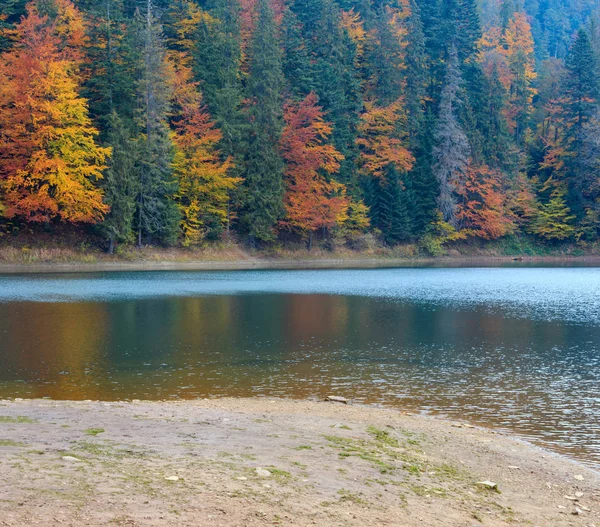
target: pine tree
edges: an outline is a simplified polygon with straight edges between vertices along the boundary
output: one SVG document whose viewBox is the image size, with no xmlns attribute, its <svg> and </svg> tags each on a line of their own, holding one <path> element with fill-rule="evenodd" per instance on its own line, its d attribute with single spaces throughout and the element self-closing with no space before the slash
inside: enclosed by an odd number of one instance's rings
<svg viewBox="0 0 600 527">
<path fill-rule="evenodd" d="M 418 138 L 412 152 L 415 158 L 415 164 L 405 178 L 405 185 L 410 194 L 407 196 L 414 238 L 424 234 L 431 222 L 435 220 L 437 214 L 438 198 L 440 191 L 440 184 L 432 168 L 434 163 L 433 152 L 435 144 L 435 130 L 437 119 L 430 108 L 425 114 Z"/>
<path fill-rule="evenodd" d="M 374 21 L 374 29 L 369 34 L 366 53 L 367 85 L 368 96 L 373 100 L 377 100 L 381 105 L 389 105 L 398 99 L 402 95 L 403 81 L 403 61 L 404 51 L 402 47 L 405 43 L 400 37 L 400 32 L 403 28 L 398 27 L 399 23 L 397 19 L 401 14 L 389 8 L 382 8 L 376 14 Z"/>
<path fill-rule="evenodd" d="M 98 0 L 87 10 L 90 23 L 86 25 L 87 35 L 86 60 L 84 66 L 85 82 L 83 92 L 90 104 L 90 114 L 102 132 L 106 132 L 112 128 L 111 122 L 114 111 L 118 114 L 120 119 L 126 121 L 126 126 L 131 126 L 134 114 L 136 96 L 135 89 L 136 64 L 141 58 L 132 41 L 132 34 L 126 30 L 127 19 L 125 18 L 123 0 Z M 105 139 L 103 133 L 100 138 Z"/>
<path fill-rule="evenodd" d="M 568 122 L 568 137 L 573 140 L 572 150 L 576 153 L 580 153 L 580 140 L 583 127 L 593 114 L 598 104 L 599 89 L 598 84 L 598 67 L 588 34 L 584 29 L 580 29 L 565 62 L 566 70 L 563 89 L 564 96 L 563 115 Z"/>
<path fill-rule="evenodd" d="M 282 95 L 284 84 L 281 53 L 277 36 L 277 29 L 268 0 L 258 0 L 256 25 L 250 47 L 248 87 L 250 128 L 243 172 L 245 190 L 244 201 L 240 217 L 244 229 L 249 235 L 252 242 L 271 242 L 275 236 L 275 228 L 283 213 L 283 162 L 279 150 L 279 143 L 283 125 L 282 110 Z"/>
</svg>

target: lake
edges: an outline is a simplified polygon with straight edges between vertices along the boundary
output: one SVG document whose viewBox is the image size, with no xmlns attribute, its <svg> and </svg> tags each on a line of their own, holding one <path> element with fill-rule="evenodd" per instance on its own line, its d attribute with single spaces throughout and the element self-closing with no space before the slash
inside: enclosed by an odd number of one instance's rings
<svg viewBox="0 0 600 527">
<path fill-rule="evenodd" d="M 165 399 L 228 396 L 272 396 L 316 399 L 332 393 L 360 401 L 455 418 L 507 431 L 600 468 L 600 269 L 591 267 L 512 267 L 508 268 L 416 268 L 352 270 L 200 272 L 127 272 L 60 274 L 0 275 L 0 397 L 49 397 L 55 399 Z"/>
</svg>

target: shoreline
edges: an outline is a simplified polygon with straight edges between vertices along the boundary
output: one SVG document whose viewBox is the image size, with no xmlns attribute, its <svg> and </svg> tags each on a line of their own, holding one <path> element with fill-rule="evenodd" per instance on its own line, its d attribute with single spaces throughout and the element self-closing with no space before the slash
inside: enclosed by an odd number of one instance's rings
<svg viewBox="0 0 600 527">
<path fill-rule="evenodd" d="M 0 262 L 0 274 L 39 273 L 67 273 L 145 271 L 218 271 L 251 270 L 293 270 L 360 269 L 427 267 L 490 267 L 512 265 L 516 266 L 540 266 L 546 264 L 554 266 L 567 265 L 600 266 L 600 255 L 587 255 L 585 256 L 488 256 L 421 258 L 395 258 L 385 257 L 363 258 L 325 258 L 303 259 L 258 258 L 220 260 L 192 260 L 188 261 L 174 260 L 120 260 L 85 262 L 63 262 L 59 261 L 8 263 Z"/>
<path fill-rule="evenodd" d="M 389 409 L 358 405 L 269 398 L 237 399 L 228 398 L 165 402 L 132 401 L 126 402 L 59 401 L 40 399 L 0 400 L 0 465 L 7 485 L 0 489 L 0 510 L 7 526 L 31 525 L 41 520 L 46 525 L 199 525 L 343 525 L 456 526 L 528 524 L 562 526 L 598 524 L 600 517 L 600 474 L 582 463 L 490 429 Z"/>
</svg>

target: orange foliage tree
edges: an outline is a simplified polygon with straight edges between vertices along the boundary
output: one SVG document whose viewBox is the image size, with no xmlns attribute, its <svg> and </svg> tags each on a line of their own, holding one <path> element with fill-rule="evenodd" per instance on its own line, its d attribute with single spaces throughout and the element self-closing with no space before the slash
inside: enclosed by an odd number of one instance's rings
<svg viewBox="0 0 600 527">
<path fill-rule="evenodd" d="M 499 78 L 509 95 L 508 105 L 504 113 L 508 124 L 518 143 L 522 140 L 533 98 L 536 92 L 533 82 L 536 78 L 534 51 L 534 43 L 527 15 L 523 12 L 515 12 L 504 29 L 497 27 L 491 27 L 483 36 L 480 42 L 481 55 L 480 59 L 487 73 L 491 74 L 494 67 L 498 73 Z"/>
<path fill-rule="evenodd" d="M 315 231 L 322 228 L 331 228 L 346 220 L 348 205 L 344 185 L 328 179 L 325 175 L 336 173 L 343 157 L 332 145 L 324 143 L 332 133 L 332 127 L 323 119 L 323 111 L 317 104 L 317 96 L 311 92 L 304 100 L 297 104 L 287 104 L 284 109 L 285 126 L 281 138 L 281 151 L 286 164 L 284 176 L 286 187 L 285 201 L 286 215 L 282 224 L 296 229 L 309 239 L 309 246 Z"/>
<path fill-rule="evenodd" d="M 356 142 L 360 149 L 360 156 L 361 168 L 364 174 L 378 177 L 382 177 L 384 170 L 388 165 L 393 164 L 401 171 L 407 171 L 411 169 L 415 158 L 404 145 L 402 140 L 397 137 L 397 124 L 403 117 L 403 101 L 399 99 L 390 105 L 383 107 L 377 106 L 372 102 L 365 102 L 365 110 L 361 117 L 361 121 L 358 128 L 359 136 Z"/>
<path fill-rule="evenodd" d="M 102 193 L 93 182 L 101 178 L 105 161 L 111 149 L 99 147 L 94 140 L 99 133 L 92 125 L 86 100 L 79 95 L 79 65 L 81 60 L 79 51 L 84 41 L 84 25 L 81 16 L 70 0 L 54 0 L 55 13 L 52 18 L 40 14 L 34 1 L 27 6 L 27 15 L 16 28 L 17 44 L 1 56 L 0 63 L 0 77 L 3 88 L 0 94 L 0 144 L 3 154 L 0 160 L 0 172 L 5 217 L 19 217 L 31 222 L 46 222 L 56 218 L 69 222 L 85 222 L 94 223 L 100 221 L 108 208 L 102 201 Z"/>
<path fill-rule="evenodd" d="M 459 198 L 456 215 L 457 222 L 462 228 L 462 234 L 488 239 L 495 239 L 510 233 L 515 227 L 513 218 L 507 207 L 507 198 L 503 188 L 503 180 L 502 175 L 499 171 L 491 169 L 485 165 L 479 166 L 469 164 L 464 174 L 463 184 L 456 188 L 456 192 Z"/>
</svg>

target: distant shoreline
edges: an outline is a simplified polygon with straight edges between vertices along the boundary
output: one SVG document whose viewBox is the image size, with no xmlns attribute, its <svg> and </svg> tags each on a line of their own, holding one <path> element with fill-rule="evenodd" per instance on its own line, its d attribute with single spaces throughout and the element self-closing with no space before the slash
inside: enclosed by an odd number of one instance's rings
<svg viewBox="0 0 600 527">
<path fill-rule="evenodd" d="M 600 266 L 600 255 L 588 255 L 584 256 L 477 256 L 467 257 L 463 256 L 431 258 L 392 258 L 388 257 L 352 258 L 345 257 L 335 258 L 318 258 L 310 259 L 254 258 L 222 260 L 150 260 L 142 259 L 133 261 L 115 258 L 108 261 L 80 262 L 76 261 L 70 262 L 53 261 L 43 262 L 0 263 L 0 274 L 83 272 L 155 271 L 222 271 L 245 270 L 297 270 L 342 269 L 363 269 L 417 267 L 490 267 L 501 265 L 545 264 L 562 265 Z"/>
</svg>

